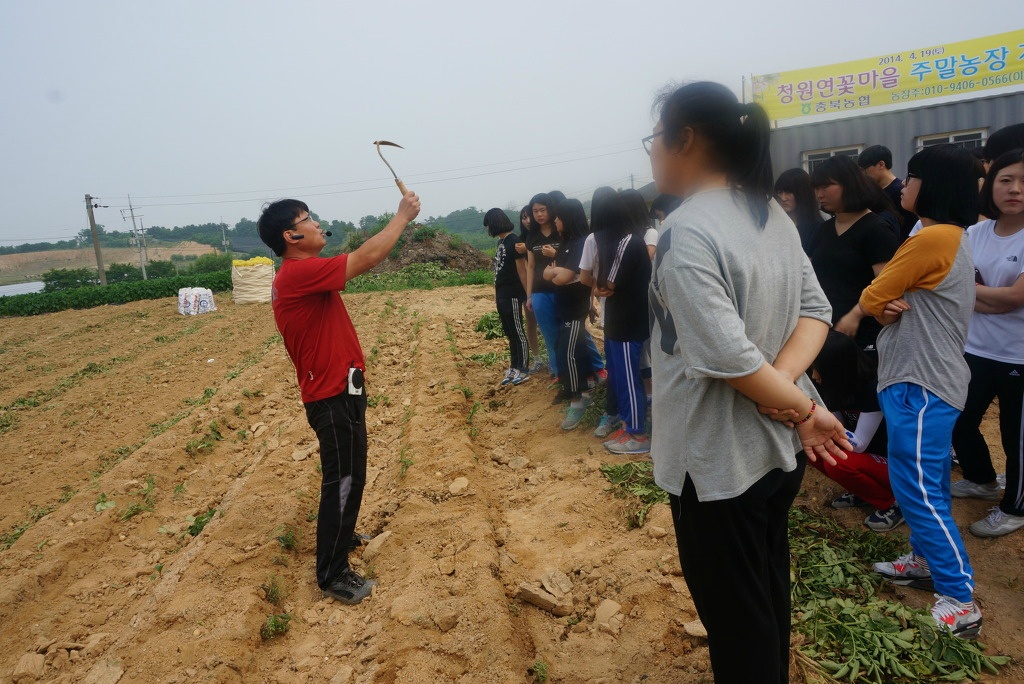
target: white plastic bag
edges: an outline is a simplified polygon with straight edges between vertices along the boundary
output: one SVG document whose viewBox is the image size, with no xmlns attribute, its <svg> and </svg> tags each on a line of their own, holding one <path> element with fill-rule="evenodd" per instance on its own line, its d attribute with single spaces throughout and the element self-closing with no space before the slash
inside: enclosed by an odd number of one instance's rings
<svg viewBox="0 0 1024 684">
<path fill-rule="evenodd" d="M 181 315 L 195 315 L 217 310 L 214 300 L 212 291 L 206 288 L 180 288 L 178 295 L 178 310 Z"/>
</svg>

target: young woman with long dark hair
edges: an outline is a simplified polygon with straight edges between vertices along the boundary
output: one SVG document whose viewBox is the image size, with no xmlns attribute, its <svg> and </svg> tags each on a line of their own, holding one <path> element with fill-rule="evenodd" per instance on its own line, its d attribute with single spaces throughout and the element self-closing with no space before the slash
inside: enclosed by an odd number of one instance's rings
<svg viewBox="0 0 1024 684">
<path fill-rule="evenodd" d="M 534 315 L 547 349 L 549 366 L 552 376 L 559 376 L 559 371 L 556 353 L 559 331 L 559 322 L 555 302 L 555 286 L 544 278 L 544 270 L 552 263 L 557 251 L 559 238 L 554 222 L 557 205 L 547 193 L 541 193 L 534 196 L 529 203 L 530 211 L 530 228 L 526 239 L 527 259 L 527 307 Z"/>
<path fill-rule="evenodd" d="M 816 197 L 823 210 L 835 215 L 820 227 L 811 258 L 815 273 L 833 309 L 833 324 L 835 329 L 856 339 L 861 348 L 873 351 L 880 326 L 872 317 L 865 317 L 857 304 L 863 290 L 879 273 L 896 251 L 898 244 L 897 233 L 871 209 L 882 192 L 861 170 L 850 157 L 834 156 L 819 165 L 810 176 Z"/>
<path fill-rule="evenodd" d="M 554 217 L 561 240 L 554 262 L 545 269 L 544 278 L 555 286 L 556 307 L 560 323 L 557 351 L 559 380 L 571 400 L 562 428 L 566 430 L 576 429 L 582 419 L 585 409 L 592 401 L 587 380 L 591 367 L 585 339 L 585 323 L 591 308 L 591 288 L 579 281 L 581 253 L 589 230 L 585 212 L 581 203 L 574 199 L 568 199 L 559 204 Z"/>
<path fill-rule="evenodd" d="M 783 172 L 775 182 L 774 190 L 777 201 L 797 227 L 805 254 L 810 256 L 819 236 L 819 229 L 826 219 L 820 210 L 809 174 L 801 168 L 794 168 Z"/>
<path fill-rule="evenodd" d="M 716 682 L 788 682 L 790 613 L 788 510 L 799 489 L 807 458 L 845 458 L 840 447 L 849 448 L 841 423 L 823 406 L 806 372 L 825 340 L 832 314 L 789 219 L 772 197 L 773 179 L 769 149 L 770 124 L 765 111 L 758 104 L 740 104 L 728 87 L 701 81 L 684 86 L 661 98 L 655 131 L 645 139 L 658 191 L 683 198 L 683 204 L 666 219 L 656 252 L 650 294 L 653 317 L 651 343 L 654 378 L 652 455 L 656 482 L 669 493 L 681 566 L 699 616 L 706 629 Z"/>
<path fill-rule="evenodd" d="M 966 228 L 977 220 L 979 201 L 976 164 L 970 152 L 952 144 L 926 148 L 909 159 L 907 183 L 903 191 L 903 207 L 919 216 L 923 228 L 904 243 L 859 299 L 863 314 L 874 316 L 884 327 L 878 338 L 878 397 L 887 422 L 890 482 L 910 531 L 911 552 L 891 562 L 874 563 L 874 570 L 896 583 L 912 586 L 932 583 L 937 599 L 930 612 L 938 625 L 963 638 L 975 638 L 980 632 L 983 616 L 973 600 L 974 574 L 951 511 L 950 451 L 953 428 L 967 400 L 970 371 L 963 354 L 975 298 L 975 275 Z"/>
<path fill-rule="evenodd" d="M 650 338 L 648 294 L 651 272 L 651 261 L 644 239 L 645 230 L 650 221 L 644 201 L 638 192 L 625 191 L 615 198 L 610 198 L 594 211 L 594 222 L 607 223 L 607 227 L 595 234 L 598 266 L 595 279 L 595 291 L 605 298 L 605 353 L 608 365 L 608 384 L 616 403 L 616 415 L 621 417 L 622 428 L 604 443 L 605 449 L 616 454 L 640 454 L 650 452 L 650 441 L 646 434 L 647 396 L 641 374 L 641 359 L 644 342 Z"/>
<path fill-rule="evenodd" d="M 531 374 L 538 372 L 543 366 L 539 348 L 538 331 L 538 325 L 534 312 L 528 305 L 525 309 L 526 333 L 533 362 L 529 369 Z M 524 268 L 527 262 L 526 257 L 528 250 L 526 246 L 526 240 L 529 233 L 532 211 L 529 206 L 524 206 L 520 212 L 520 240 L 515 243 L 516 254 L 522 255 Z"/>
<path fill-rule="evenodd" d="M 976 275 L 976 299 L 967 338 L 965 356 L 971 375 L 965 407 L 953 430 L 953 443 L 965 478 L 951 485 L 951 495 L 1001 501 L 984 519 L 971 524 L 970 531 L 979 537 L 999 537 L 1024 527 L 1024 359 L 1024 150 L 1016 149 L 1001 155 L 991 163 L 982 192 L 982 212 L 991 218 L 968 229 Z M 988 446 L 980 431 L 980 424 L 988 408 L 998 398 L 1001 441 L 1006 457 L 1006 486 L 1003 492 L 998 485 Z"/>
<path fill-rule="evenodd" d="M 509 344 L 510 364 L 500 384 L 504 386 L 509 384 L 518 385 L 529 379 L 529 347 L 523 324 L 523 308 L 525 301 L 526 269 L 524 256 L 516 252 L 515 245 L 521 241 L 514 233 L 514 225 L 500 208 L 493 208 L 486 213 L 483 222 L 490 236 L 497 239 L 494 263 L 495 305 L 504 332 Z"/>
</svg>

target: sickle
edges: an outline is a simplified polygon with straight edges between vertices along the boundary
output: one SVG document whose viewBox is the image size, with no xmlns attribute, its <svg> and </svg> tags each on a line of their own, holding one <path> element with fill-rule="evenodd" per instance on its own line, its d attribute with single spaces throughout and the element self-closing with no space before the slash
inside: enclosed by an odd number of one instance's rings
<svg viewBox="0 0 1024 684">
<path fill-rule="evenodd" d="M 392 142 L 384 140 L 373 141 L 373 143 L 376 147 L 379 156 L 389 169 L 394 177 L 395 182 L 403 196 L 408 192 L 403 182 L 398 177 L 391 166 L 383 156 L 380 149 L 381 145 L 397 147 L 401 149 L 405 149 L 402 146 Z"/>
</svg>

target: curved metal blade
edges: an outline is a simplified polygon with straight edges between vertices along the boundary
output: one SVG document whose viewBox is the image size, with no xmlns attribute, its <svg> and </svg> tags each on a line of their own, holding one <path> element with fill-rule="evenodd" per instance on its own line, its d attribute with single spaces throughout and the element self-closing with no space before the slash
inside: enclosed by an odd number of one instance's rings
<svg viewBox="0 0 1024 684">
<path fill-rule="evenodd" d="M 373 143 L 376 147 L 378 154 L 392 173 L 397 182 L 398 177 L 391 166 L 383 156 L 380 149 L 381 145 L 393 146 L 403 149 L 403 147 L 395 143 L 388 141 L 380 140 Z"/>
</svg>

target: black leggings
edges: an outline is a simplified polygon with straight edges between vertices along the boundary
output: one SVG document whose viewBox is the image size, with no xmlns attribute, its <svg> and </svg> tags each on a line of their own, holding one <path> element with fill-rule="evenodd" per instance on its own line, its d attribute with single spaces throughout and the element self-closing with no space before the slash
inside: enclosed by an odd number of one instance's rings
<svg viewBox="0 0 1024 684">
<path fill-rule="evenodd" d="M 736 498 L 702 502 L 698 501 L 693 481 L 687 476 L 681 495 L 669 495 L 682 570 L 698 614 L 708 633 L 709 650 L 715 681 L 733 684 L 788 683 L 791 612 L 788 524 L 788 511 L 800 487 L 807 459 L 802 453 L 797 455 L 797 468 L 791 472 L 773 469 Z"/>
<path fill-rule="evenodd" d="M 504 297 L 496 299 L 496 307 L 503 330 L 509 344 L 510 358 L 510 367 L 525 373 L 528 369 L 529 361 L 529 346 L 523 323 L 523 311 L 524 299 L 516 297 Z"/>
<path fill-rule="evenodd" d="M 1024 365 L 996 361 L 967 353 L 965 358 L 972 373 L 965 407 L 955 425 L 952 440 L 965 479 L 980 484 L 992 483 L 996 479 L 989 448 L 980 430 L 982 419 L 995 398 L 999 400 L 999 417 L 1001 440 L 1006 457 L 1006 488 L 1000 507 L 1006 514 L 1024 516 L 1024 482 L 1021 474 L 1024 469 L 1024 432 L 1022 428 L 1022 414 L 1024 410 Z"/>
<path fill-rule="evenodd" d="M 318 437 L 322 472 L 322 488 L 317 522 L 316 573 L 318 586 L 324 588 L 340 575 L 349 566 L 348 561 L 366 479 L 367 451 L 367 436 L 365 420 L 366 399 L 365 395 L 353 396 L 346 393 L 323 400 L 307 403 L 305 407 L 308 421 Z"/>
</svg>

